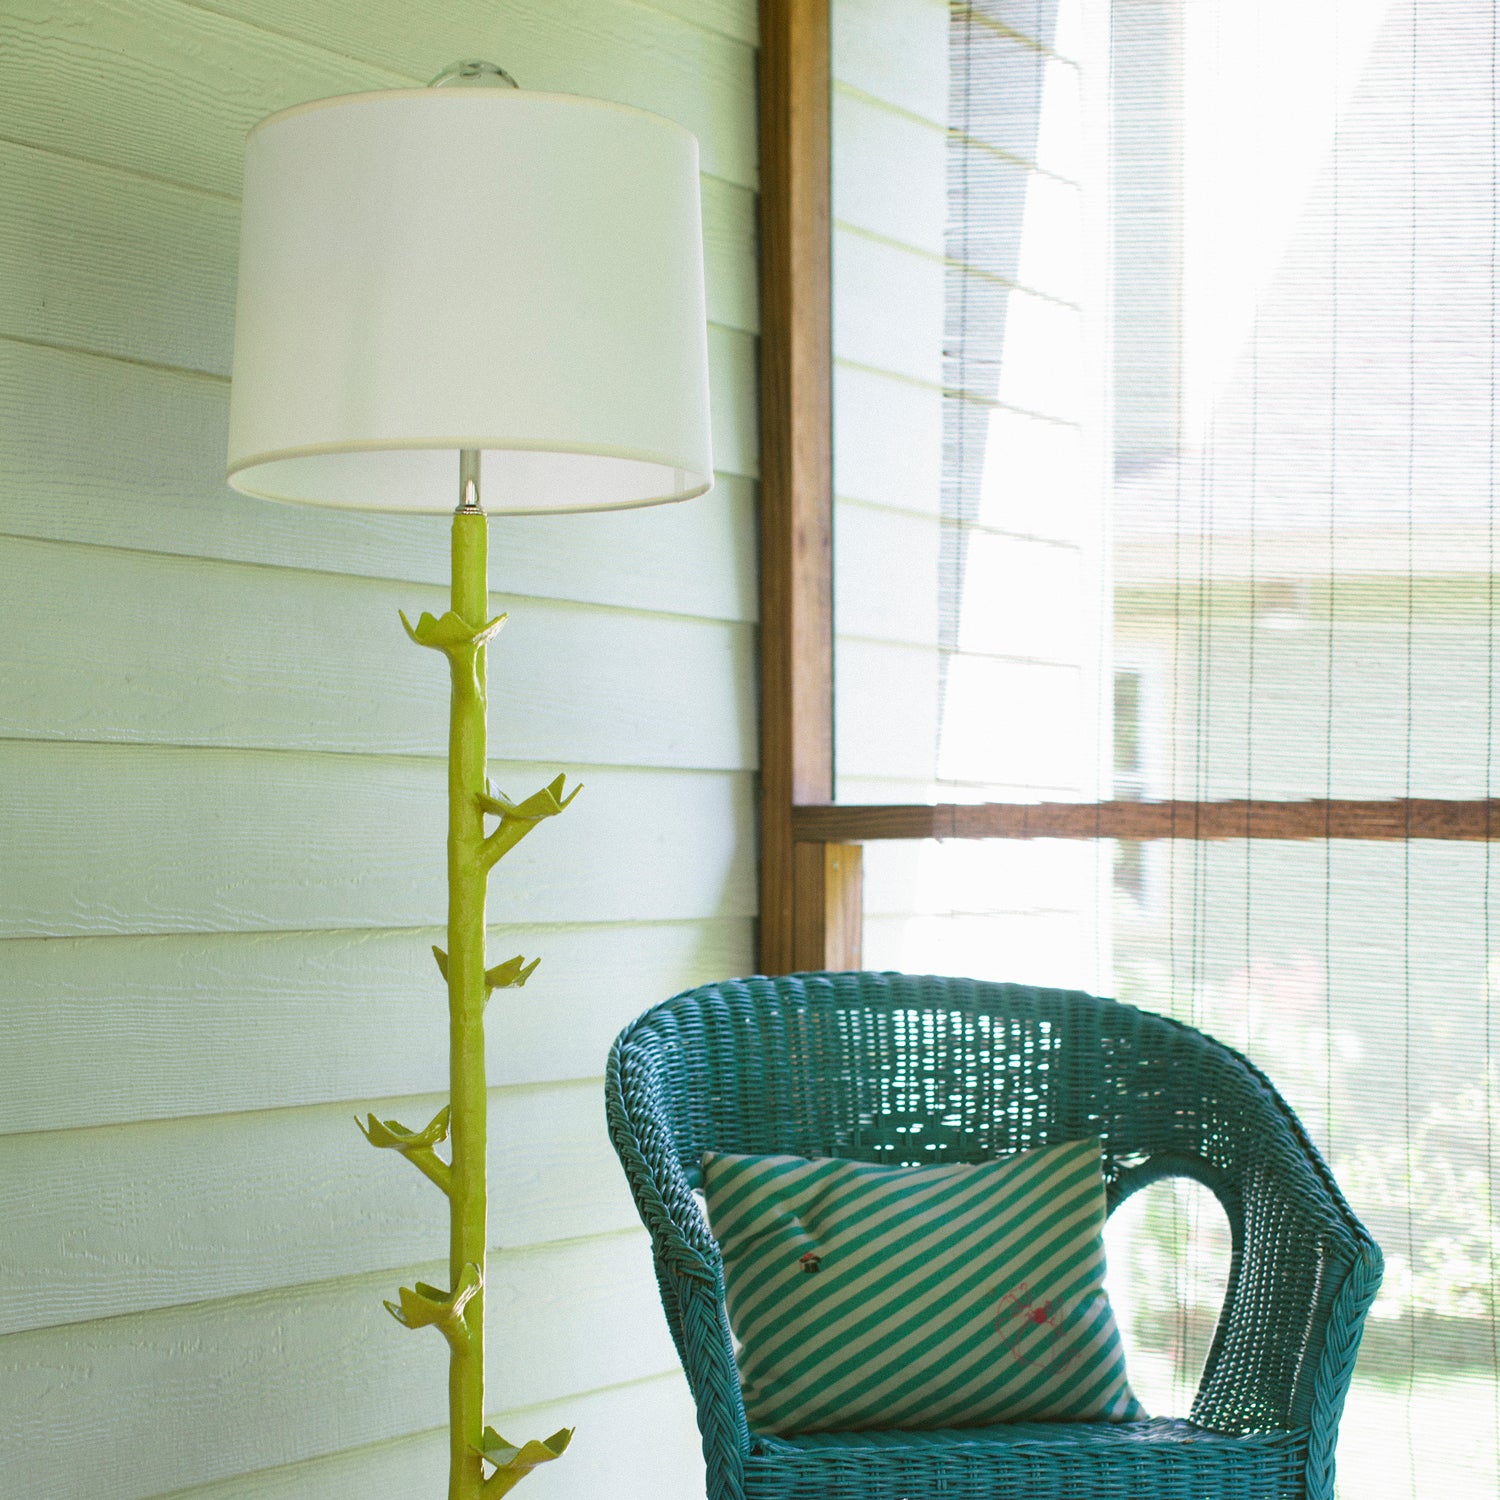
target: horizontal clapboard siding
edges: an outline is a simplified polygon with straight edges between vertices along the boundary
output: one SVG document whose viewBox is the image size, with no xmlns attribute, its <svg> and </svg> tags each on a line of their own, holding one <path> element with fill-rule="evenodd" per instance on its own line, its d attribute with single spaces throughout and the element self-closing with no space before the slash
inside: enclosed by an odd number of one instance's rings
<svg viewBox="0 0 1500 1500">
<path fill-rule="evenodd" d="M 1045 910 L 1023 902 L 1017 910 L 997 910 L 981 915 L 950 911 L 931 916 L 867 916 L 864 929 L 865 963 L 872 968 L 891 968 L 911 972 L 942 972 L 987 980 L 1099 992 L 1110 988 L 1112 971 L 1108 963 L 1108 947 L 1088 913 L 1080 909 L 1076 895 L 1069 909 Z M 1085 872 L 1089 891 L 1105 889 L 1092 870 Z M 926 851 L 914 844 L 908 857 L 915 860 Z"/>
<path fill-rule="evenodd" d="M 909 114 L 940 127 L 946 127 L 949 112 L 947 43 L 948 5 L 945 0 L 832 0 L 832 73 L 836 86 L 868 95 L 886 107 Z"/>
<path fill-rule="evenodd" d="M 841 603 L 838 626 L 846 636 L 932 646 L 938 642 L 937 590 L 940 534 L 935 518 L 847 501 L 835 502 L 835 521 Z"/>
<path fill-rule="evenodd" d="M 5 1390 L 7 1421 L 0 1425 L 0 1469 L 11 1492 L 31 1500 L 77 1500 L 79 1475 L 107 1476 L 108 1493 L 118 1500 L 141 1500 L 251 1471 L 429 1430 L 446 1422 L 446 1348 L 438 1335 L 409 1332 L 395 1324 L 380 1304 L 401 1284 L 444 1278 L 443 1263 L 425 1262 L 217 1302 L 67 1325 L 0 1338 L 0 1389 Z M 663 1373 L 677 1363 L 649 1270 L 649 1245 L 643 1230 L 634 1229 L 592 1239 L 558 1242 L 494 1256 L 488 1283 L 488 1387 L 491 1411 L 564 1400 L 571 1394 Z M 275 1224 L 262 1227 L 262 1237 L 274 1248 Z M 634 1493 L 651 1494 L 648 1474 Z"/>
<path fill-rule="evenodd" d="M 6 1088 L 0 1091 L 0 1135 L 437 1092 L 447 1086 L 447 1037 L 441 1021 L 444 998 L 430 950 L 445 941 L 437 923 L 407 930 L 247 933 L 11 940 L 3 947 Z M 526 987 L 493 1001 L 486 1028 L 488 1077 L 495 1085 L 596 1078 L 615 1034 L 646 1007 L 676 990 L 745 970 L 752 947 L 751 918 L 741 915 L 676 922 L 491 928 L 491 952 L 543 960 Z"/>
<path fill-rule="evenodd" d="M 1091 622 L 1077 608 L 1088 557 L 1067 541 L 1009 534 L 971 527 L 967 533 L 965 564 L 966 609 L 957 644 L 964 651 L 1036 661 L 1073 662 L 1085 655 Z M 939 643 L 937 596 L 940 532 L 934 518 L 844 500 L 836 508 L 840 577 L 846 593 L 840 624 L 848 636 L 934 646 Z"/>
<path fill-rule="evenodd" d="M 996 788 L 996 801 L 1010 794 L 1027 801 L 1077 797 L 1092 771 L 1092 684 L 1083 665 L 976 656 L 963 660 L 962 701 L 948 712 L 947 726 L 953 741 L 943 746 L 940 770 L 944 780 Z M 843 671 L 836 711 L 841 776 L 918 782 L 933 777 L 939 696 L 939 654 L 932 648 L 844 637 L 839 641 Z M 842 787 L 840 800 L 857 801 L 849 787 Z"/>
<path fill-rule="evenodd" d="M 0 677 L 0 1391 L 0 1490 L 38 1500 L 74 1500 L 82 1481 L 128 1500 L 327 1500 L 331 1495 L 427 1500 L 446 1472 L 444 1345 L 395 1326 L 379 1305 L 399 1284 L 444 1279 L 445 1204 L 425 1178 L 359 1139 L 356 1110 L 425 1124 L 447 1090 L 445 1003 L 429 948 L 442 942 L 445 664 L 407 643 L 394 613 L 444 607 L 449 538 L 441 520 L 285 508 L 235 496 L 223 483 L 243 135 L 272 109 L 339 92 L 420 84 L 458 56 L 492 56 L 531 88 L 595 94 L 668 114 L 700 137 L 716 487 L 706 500 L 631 514 L 496 519 L 491 538 L 492 604 L 511 618 L 491 653 L 493 781 L 520 796 L 565 770 L 586 792 L 504 861 L 490 887 L 491 953 L 543 957 L 525 990 L 496 993 L 486 1021 L 491 1103 L 490 1417 L 514 1437 L 580 1426 L 568 1459 L 529 1481 L 528 1493 L 648 1499 L 702 1493 L 693 1413 L 658 1304 L 646 1244 L 604 1134 L 600 1076 L 612 1036 L 641 1009 L 680 988 L 747 969 L 753 953 L 757 408 L 755 4 L 729 0 L 17 0 L 0 14 L 0 565 L 8 614 Z"/>
<path fill-rule="evenodd" d="M 0 141 L 0 195 L 9 207 L 0 227 L 0 334 L 121 355 L 132 359 L 207 372 L 228 373 L 231 358 L 233 299 L 240 216 L 237 202 L 154 179 L 128 177 L 105 165 L 59 158 L 54 152 Z M 707 308 L 711 323 L 752 332 L 758 328 L 753 252 L 755 198 L 751 190 L 711 177 L 702 178 Z"/>
<path fill-rule="evenodd" d="M 359 1274 L 446 1256 L 446 1206 L 438 1189 L 394 1152 L 372 1150 L 353 1123 L 370 1111 L 420 1129 L 443 1107 L 443 1094 L 317 1107 L 0 1138 L 0 1261 L 7 1269 L 0 1291 L 0 1334 L 320 1281 L 331 1273 Z M 491 1091 L 490 1242 L 496 1250 L 625 1230 L 639 1222 L 605 1134 L 600 1082 L 596 1080 Z M 261 1227 L 276 1224 L 274 1257 L 266 1256 Z M 51 1185 L 38 1202 L 34 1184 Z"/>
<path fill-rule="evenodd" d="M 447 609 L 447 590 L 286 570 L 222 564 L 0 537 L 0 575 L 11 581 L 6 603 L 17 623 L 0 638 L 0 736 L 444 756 L 450 672 L 440 655 L 413 646 L 400 623 L 398 603 L 410 619 Z M 754 637 L 750 625 L 608 610 L 552 601 L 505 598 L 508 621 L 490 649 L 491 754 L 498 759 L 616 762 L 709 769 L 749 769 L 755 761 L 754 724 L 739 711 L 753 691 Z M 60 629 L 60 601 L 88 601 L 82 629 Z M 575 722 L 578 702 L 591 703 L 587 724 Z M 50 663 L 44 676 L 29 669 L 42 658 Z"/>
<path fill-rule="evenodd" d="M 1091 889 L 1100 864 L 1097 850 L 1078 840 L 955 840 L 924 844 L 916 841 L 876 842 L 868 846 L 865 891 L 867 918 L 877 922 L 910 916 L 931 917 L 958 914 L 981 921 L 996 915 L 1077 913 L 1079 887 Z M 913 866 L 926 853 L 930 866 L 919 885 L 913 882 Z M 1005 898 L 995 911 L 996 897 Z"/>
<path fill-rule="evenodd" d="M 759 17 L 757 4 L 745 4 L 743 0 L 648 0 L 650 8 L 666 13 L 699 27 L 712 30 L 752 46 L 757 46 L 759 39 Z"/>
<path fill-rule="evenodd" d="M 944 235 L 947 140 L 942 128 L 880 105 L 876 100 L 837 88 L 832 95 L 832 205 L 835 222 L 842 227 L 870 234 L 941 260 L 945 253 Z M 892 180 L 901 184 L 901 191 L 889 191 Z"/>
<path fill-rule="evenodd" d="M 836 363 L 833 374 L 835 487 L 839 496 L 937 517 L 941 493 L 943 412 L 941 391 L 874 370 Z"/>
<path fill-rule="evenodd" d="M 836 796 L 849 801 L 859 786 L 876 799 L 898 787 L 919 802 L 935 795 L 937 721 L 943 690 L 939 653 L 938 580 L 943 453 L 943 376 L 948 87 L 947 6 L 936 0 L 832 0 L 833 409 L 835 514 L 834 576 Z"/>
<path fill-rule="evenodd" d="M 753 477 L 758 473 L 756 422 L 755 347 L 753 336 L 736 329 L 710 324 L 707 337 L 709 375 L 712 389 L 711 432 L 716 472 Z M 212 490 L 219 503 L 225 503 L 222 456 L 208 473 L 220 481 Z M 228 384 L 220 376 L 222 423 L 220 430 L 227 430 Z M 241 498 L 244 504 L 264 505 L 271 502 Z"/>
<path fill-rule="evenodd" d="M 835 229 L 833 236 L 833 279 L 834 348 L 837 360 L 940 389 L 942 381 L 944 266 L 939 260 L 852 230 Z"/>
<path fill-rule="evenodd" d="M 406 4 L 401 0 L 256 0 L 210 5 L 168 0 L 14 0 L 0 17 L 0 134 L 7 139 L 237 198 L 244 135 L 264 114 L 308 99 L 370 89 L 420 86 L 458 57 L 491 56 L 531 89 L 593 94 L 667 115 L 698 135 L 703 170 L 745 187 L 755 188 L 754 49 L 720 34 L 695 28 L 628 0 L 446 0 L 441 4 Z"/>
<path fill-rule="evenodd" d="M 565 1461 L 538 1468 L 526 1481 L 528 1500 L 571 1500 L 575 1497 L 624 1493 L 629 1474 L 651 1474 L 658 1494 L 687 1497 L 703 1494 L 705 1480 L 693 1405 L 682 1375 L 676 1372 L 568 1397 L 565 1401 L 496 1414 L 496 1430 L 518 1441 L 572 1425 L 576 1431 Z M 447 1434 L 434 1431 L 175 1492 L 171 1500 L 361 1500 L 365 1497 L 395 1495 L 430 1496 L 442 1494 L 447 1478 Z"/>
<path fill-rule="evenodd" d="M 228 403 L 227 382 L 0 339 L 0 405 L 8 415 L 0 430 L 0 532 L 188 556 L 321 569 L 379 578 L 446 584 L 449 566 L 447 529 L 430 518 L 317 510 L 264 503 L 231 492 L 223 482 Z M 740 620 L 755 618 L 754 485 L 721 472 L 713 493 L 699 501 L 632 512 L 494 519 L 491 524 L 491 579 L 493 595 L 526 594 Z"/>
<path fill-rule="evenodd" d="M 949 129 L 949 8 L 938 0 L 834 0 L 835 430 L 838 798 L 855 803 L 1092 797 L 1096 763 L 1100 623 L 1097 485 L 1083 470 L 1074 424 L 1090 418 L 1091 393 L 1052 353 L 1080 337 L 1079 307 L 1099 292 L 1085 276 L 1086 257 L 1056 250 L 1084 244 L 1080 166 L 1037 144 L 1028 108 L 1017 100 L 991 138 L 963 155 Z M 1092 908 L 1107 900 L 1111 870 L 1097 848 L 1083 844 L 946 841 L 865 846 L 863 959 L 868 965 L 1097 988 L 1105 958 Z M 974 421 L 962 438 L 983 443 L 984 470 L 960 497 L 944 484 L 944 382 L 961 294 L 967 318 L 1004 317 L 1005 358 L 985 377 L 971 370 Z M 1029 238 L 1011 263 L 963 273 L 951 263 L 947 195 L 961 173 L 992 200 L 1022 202 Z M 1020 3 L 987 8 L 1023 54 L 1016 71 L 1065 88 L 1079 70 L 1025 40 L 1035 9 Z"/>
<path fill-rule="evenodd" d="M 277 931 L 425 926 L 446 908 L 443 828 L 447 772 L 441 760 L 0 741 L 0 816 L 28 858 L 0 869 L 0 937 L 26 937 L 200 931 Z M 749 777 L 725 773 L 583 768 L 584 791 L 565 816 L 544 824 L 508 856 L 491 881 L 490 913 L 511 922 L 658 921 L 753 914 Z M 490 767 L 497 786 L 519 797 L 549 782 L 554 768 L 500 763 Z"/>
</svg>

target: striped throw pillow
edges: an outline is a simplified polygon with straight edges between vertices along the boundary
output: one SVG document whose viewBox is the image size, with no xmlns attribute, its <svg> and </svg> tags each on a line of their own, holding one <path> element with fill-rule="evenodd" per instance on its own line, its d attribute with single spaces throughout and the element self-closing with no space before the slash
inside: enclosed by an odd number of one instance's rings
<svg viewBox="0 0 1500 1500">
<path fill-rule="evenodd" d="M 1103 1283 L 1105 1201 L 1100 1142 L 1092 1139 L 1030 1150 L 986 1163 L 890 1167 L 847 1160 L 706 1153 L 704 1160 L 706 1203 L 711 1226 L 723 1250 L 730 1326 L 739 1344 L 741 1381 L 751 1426 L 769 1432 L 968 1426 L 1018 1420 L 1137 1420 L 1145 1415 L 1127 1383 L 1122 1347 Z"/>
</svg>

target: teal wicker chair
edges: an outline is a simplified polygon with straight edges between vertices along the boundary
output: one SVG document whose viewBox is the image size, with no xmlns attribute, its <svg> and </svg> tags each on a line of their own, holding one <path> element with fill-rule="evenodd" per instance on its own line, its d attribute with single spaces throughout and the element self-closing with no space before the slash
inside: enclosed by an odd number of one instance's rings
<svg viewBox="0 0 1500 1500">
<path fill-rule="evenodd" d="M 1241 1056 L 1181 1023 L 1082 993 L 897 974 L 849 973 L 749 979 L 702 986 L 655 1007 L 621 1033 L 610 1055 L 606 1084 L 609 1129 L 650 1237 L 664 1308 L 698 1408 L 710 1500 L 1127 1500 L 1332 1500 L 1336 1432 L 1366 1313 L 1381 1280 L 1382 1254 L 1350 1210 L 1296 1118 L 1264 1076 Z M 1190 1417 L 1125 1423 L 1030 1423 L 972 1429 L 761 1435 L 748 1428 L 726 1314 L 722 1260 L 693 1192 L 704 1149 L 901 1161 L 918 1123 L 926 1160 L 981 1160 L 1018 1149 L 1095 1135 L 1102 1137 L 1110 1208 L 1158 1178 L 1184 1174 L 1214 1191 L 1231 1224 L 1232 1250 L 1226 1298 Z"/>
</svg>

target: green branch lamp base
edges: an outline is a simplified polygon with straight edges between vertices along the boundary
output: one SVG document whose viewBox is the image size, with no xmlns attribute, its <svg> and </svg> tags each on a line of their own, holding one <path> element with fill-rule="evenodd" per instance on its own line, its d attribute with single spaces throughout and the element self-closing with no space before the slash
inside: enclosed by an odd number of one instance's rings
<svg viewBox="0 0 1500 1500">
<path fill-rule="evenodd" d="M 487 1092 L 484 1027 L 486 1003 L 495 989 L 522 987 L 539 964 L 519 955 L 491 969 L 486 960 L 487 881 L 492 867 L 541 821 L 564 810 L 578 789 L 563 796 L 563 777 L 518 805 L 492 790 L 487 775 L 487 646 L 507 617 L 488 618 L 487 518 L 477 503 L 478 454 L 463 452 L 461 463 L 463 503 L 453 518 L 451 609 L 440 618 L 424 613 L 415 626 L 400 616 L 412 641 L 446 655 L 451 673 L 447 863 L 449 898 L 446 948 L 432 950 L 448 992 L 451 1100 L 421 1132 L 371 1115 L 360 1127 L 372 1146 L 399 1151 L 448 1196 L 450 1217 L 449 1289 L 418 1283 L 385 1306 L 406 1328 L 436 1327 L 450 1344 L 450 1500 L 496 1500 L 537 1465 L 562 1455 L 573 1433 L 569 1428 L 516 1447 L 484 1424 L 485 1277 L 487 1260 Z M 451 1160 L 445 1163 L 435 1149 L 447 1138 Z M 485 832 L 486 817 L 498 819 L 494 832 Z"/>
<path fill-rule="evenodd" d="M 491 969 L 486 958 L 487 877 L 496 863 L 545 818 L 559 814 L 579 789 L 563 795 L 563 776 L 518 805 L 491 788 L 487 774 L 487 646 L 507 617 L 488 618 L 487 518 L 477 503 L 478 455 L 466 451 L 462 456 L 462 505 L 453 517 L 451 609 L 440 618 L 424 613 L 415 626 L 400 616 L 411 640 L 447 656 L 451 678 L 448 780 L 448 949 L 433 952 L 448 991 L 451 1101 L 421 1133 L 371 1116 L 362 1128 L 373 1146 L 397 1149 L 448 1194 L 450 1211 L 449 1289 L 400 1288 L 400 1302 L 385 1305 L 408 1328 L 436 1326 L 450 1343 L 450 1500 L 491 1500 L 505 1493 L 536 1465 L 560 1456 L 573 1434 L 570 1428 L 516 1447 L 484 1425 L 485 1278 L 487 1250 L 487 1093 L 484 1026 L 486 1005 L 494 989 L 522 987 L 538 965 L 519 955 Z M 445 1164 L 434 1149 L 447 1136 L 451 1161 Z M 485 830 L 488 817 L 498 820 L 492 833 Z"/>
</svg>

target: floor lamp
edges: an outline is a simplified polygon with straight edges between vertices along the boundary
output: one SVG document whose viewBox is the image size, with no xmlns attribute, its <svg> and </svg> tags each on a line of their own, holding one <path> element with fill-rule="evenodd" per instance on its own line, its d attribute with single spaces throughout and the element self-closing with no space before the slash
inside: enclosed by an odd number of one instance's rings
<svg viewBox="0 0 1500 1500">
<path fill-rule="evenodd" d="M 518 802 L 492 787 L 486 775 L 486 647 L 505 617 L 489 617 L 485 496 L 495 514 L 621 509 L 694 497 L 712 484 L 697 142 L 676 124 L 628 107 L 566 95 L 523 91 L 493 64 L 460 63 L 426 88 L 342 96 L 295 107 L 262 120 L 247 140 L 228 460 L 229 483 L 247 495 L 356 510 L 453 513 L 451 610 L 404 623 L 413 641 L 445 655 L 451 673 L 447 949 L 433 949 L 449 995 L 450 1104 L 420 1131 L 370 1116 L 361 1126 L 372 1145 L 401 1153 L 450 1199 L 449 1286 L 401 1288 L 391 1314 L 408 1328 L 437 1327 L 450 1344 L 450 1500 L 493 1500 L 566 1445 L 570 1432 L 512 1445 L 484 1424 L 484 1300 L 487 1239 L 484 1008 L 492 990 L 523 985 L 535 966 L 520 956 L 489 967 L 484 946 L 487 873 L 508 850 L 572 799 L 562 778 Z"/>
</svg>

